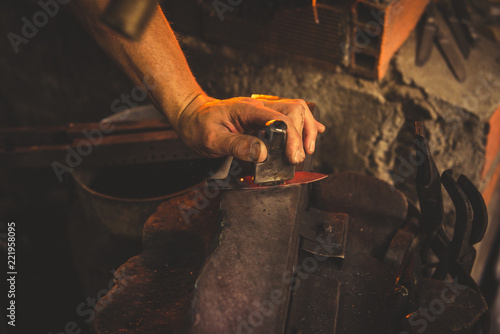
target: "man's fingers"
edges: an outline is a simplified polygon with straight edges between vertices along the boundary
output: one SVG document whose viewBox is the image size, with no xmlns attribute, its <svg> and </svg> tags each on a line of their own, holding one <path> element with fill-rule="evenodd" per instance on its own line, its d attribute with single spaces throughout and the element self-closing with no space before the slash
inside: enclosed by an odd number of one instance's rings
<svg viewBox="0 0 500 334">
<path fill-rule="evenodd" d="M 240 110 L 243 112 L 237 116 L 241 122 L 248 124 L 252 124 L 262 126 L 270 120 L 277 119 L 284 121 L 287 125 L 287 136 L 286 155 L 289 161 L 293 164 L 299 164 L 305 159 L 305 155 L 301 136 L 297 130 L 293 121 L 286 115 L 263 105 L 256 106 L 252 106 L 252 110 Z M 266 155 L 267 157 L 267 150 Z"/>
<path fill-rule="evenodd" d="M 305 157 L 305 153 L 303 149 L 302 139 L 300 134 L 297 131 L 289 119 L 288 118 L 287 128 L 288 126 L 287 133 L 287 142 L 285 152 L 288 159 L 291 163 L 297 165 L 304 161 Z"/>
<path fill-rule="evenodd" d="M 280 100 L 276 101 L 270 100 L 262 100 L 263 104 L 270 109 L 275 110 L 287 116 L 292 122 L 296 129 L 298 133 L 302 136 L 304 125 L 305 117 L 307 113 L 311 114 L 306 103 L 301 100 Z"/>
<path fill-rule="evenodd" d="M 317 138 L 318 129 L 317 126 L 316 121 L 310 112 L 309 114 L 305 116 L 306 118 L 304 126 L 303 136 L 304 148 L 307 154 L 311 154 L 314 153 L 315 149 L 315 142 Z"/>
<path fill-rule="evenodd" d="M 317 121 L 314 122 L 316 122 L 316 126 L 318 130 L 319 133 L 324 133 L 326 128 L 325 125 L 324 125 L 321 123 Z"/>
<path fill-rule="evenodd" d="M 301 162 L 305 159 L 305 151 L 303 145 L 303 131 L 305 130 L 304 125 L 304 118 L 305 114 L 302 106 L 294 104 L 285 106 L 288 111 L 283 113 L 291 121 L 292 127 L 288 123 L 287 136 L 287 155 L 292 163 L 297 164 Z"/>
<path fill-rule="evenodd" d="M 292 164 L 300 164 L 305 158 L 305 152 L 302 138 L 303 134 L 306 111 L 310 113 L 305 103 L 297 103 L 298 100 L 280 100 L 276 101 L 268 100 L 261 100 L 266 108 L 285 115 L 285 119 L 283 119 L 287 124 L 288 128 L 287 133 L 287 142 L 286 153 L 287 157 Z"/>
<path fill-rule="evenodd" d="M 286 115 L 291 119 L 296 129 L 301 136 L 302 136 L 303 131 L 304 127 L 305 115 L 305 111 L 303 106 L 299 104 L 299 105 L 295 104 L 285 105 L 285 112 L 282 112 Z"/>
<path fill-rule="evenodd" d="M 228 132 L 222 132 L 217 137 L 212 150 L 218 154 L 228 156 L 233 156 L 238 159 L 243 161 L 262 162 L 266 160 L 267 156 L 267 148 L 261 140 L 254 136 Z"/>
</svg>

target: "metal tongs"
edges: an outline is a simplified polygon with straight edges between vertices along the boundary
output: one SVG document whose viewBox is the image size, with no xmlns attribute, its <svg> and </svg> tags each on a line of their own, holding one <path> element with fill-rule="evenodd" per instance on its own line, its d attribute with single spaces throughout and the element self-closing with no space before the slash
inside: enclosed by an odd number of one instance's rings
<svg viewBox="0 0 500 334">
<path fill-rule="evenodd" d="M 440 175 L 429 149 L 423 126 L 420 122 L 415 122 L 416 148 L 417 156 L 420 155 L 422 163 L 418 165 L 416 181 L 417 191 L 420 204 L 421 218 L 421 252 L 423 256 L 424 266 L 429 266 L 430 250 L 438 258 L 438 262 L 431 264 L 436 266 L 431 278 L 437 280 L 445 280 L 448 275 L 457 279 L 459 283 L 469 287 L 477 292 L 481 293 L 477 284 L 470 276 L 477 252 L 473 246 L 483 239 L 488 225 L 488 217 L 486 205 L 481 194 L 472 181 L 462 174 L 455 180 L 452 170 L 446 170 Z M 449 236 L 444 225 L 444 211 L 441 188 L 441 183 L 451 199 L 455 210 L 455 221 L 453 225 L 453 235 Z M 481 318 L 480 325 L 483 333 L 489 333 L 489 312 L 486 312 L 485 316 Z"/>
</svg>

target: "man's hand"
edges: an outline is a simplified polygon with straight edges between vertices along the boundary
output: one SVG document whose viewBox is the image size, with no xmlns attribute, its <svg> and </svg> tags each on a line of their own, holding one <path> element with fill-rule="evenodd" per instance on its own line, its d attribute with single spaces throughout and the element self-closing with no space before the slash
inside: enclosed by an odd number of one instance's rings
<svg viewBox="0 0 500 334">
<path fill-rule="evenodd" d="M 254 98 L 239 97 L 226 100 L 219 100 L 200 95 L 178 116 L 174 126 L 183 142 L 189 147 L 202 155 L 210 157 L 233 156 L 243 161 L 263 162 L 267 156 L 267 151 L 263 142 L 251 134 L 265 126 L 268 121 L 275 119 L 283 120 L 288 125 L 286 153 L 287 157 L 292 164 L 299 164 L 305 159 L 305 155 L 314 153 L 317 134 L 324 132 L 325 126 L 315 120 L 306 103 L 302 100 Z"/>
</svg>

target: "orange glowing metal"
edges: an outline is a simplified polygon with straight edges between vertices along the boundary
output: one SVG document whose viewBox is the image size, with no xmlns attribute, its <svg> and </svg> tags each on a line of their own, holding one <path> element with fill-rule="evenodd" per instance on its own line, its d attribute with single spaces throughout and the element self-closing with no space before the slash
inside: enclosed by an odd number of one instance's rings
<svg viewBox="0 0 500 334">
<path fill-rule="evenodd" d="M 256 99 L 274 100 L 279 100 L 280 98 L 281 97 L 272 95 L 258 94 L 253 94 L 252 93 L 251 98 Z"/>
<path fill-rule="evenodd" d="M 294 179 L 285 181 L 283 183 L 270 185 L 258 185 L 254 183 L 251 176 L 246 176 L 240 179 L 241 185 L 245 189 L 259 189 L 279 186 L 283 186 L 300 185 L 307 184 L 313 182 L 319 181 L 327 177 L 327 175 L 318 173 L 310 172 L 304 172 L 300 171 L 295 173 Z"/>
<path fill-rule="evenodd" d="M 277 121 L 283 121 L 280 119 L 274 119 L 272 120 L 271 120 L 265 123 L 265 126 L 268 126 L 272 124 Z"/>
</svg>

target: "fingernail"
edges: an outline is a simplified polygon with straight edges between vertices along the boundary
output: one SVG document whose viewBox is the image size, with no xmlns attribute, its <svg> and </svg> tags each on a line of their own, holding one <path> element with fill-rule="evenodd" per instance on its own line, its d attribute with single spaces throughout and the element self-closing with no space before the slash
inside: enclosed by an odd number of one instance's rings
<svg viewBox="0 0 500 334">
<path fill-rule="evenodd" d="M 314 152 L 315 148 L 315 141 L 312 141 L 309 145 L 309 150 L 312 154 Z"/>
<path fill-rule="evenodd" d="M 258 161 L 261 151 L 261 147 L 259 142 L 256 142 L 252 144 L 250 150 L 250 158 L 254 161 Z"/>
<path fill-rule="evenodd" d="M 297 165 L 301 163 L 305 158 L 305 152 L 302 150 L 298 150 L 294 155 L 293 160 L 293 164 Z"/>
<path fill-rule="evenodd" d="M 300 157 L 300 153 L 301 152 L 297 151 L 296 152 L 294 155 L 293 160 L 293 164 L 298 165 L 300 162 L 299 155 Z"/>
</svg>

